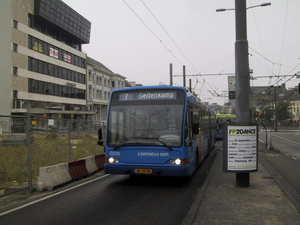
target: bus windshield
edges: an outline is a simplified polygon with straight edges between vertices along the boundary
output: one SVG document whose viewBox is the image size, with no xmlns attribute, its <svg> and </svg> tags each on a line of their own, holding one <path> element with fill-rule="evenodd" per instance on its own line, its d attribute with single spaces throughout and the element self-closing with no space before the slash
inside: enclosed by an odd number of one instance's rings
<svg viewBox="0 0 300 225">
<path fill-rule="evenodd" d="M 180 104 L 171 100 L 158 100 L 134 101 L 120 102 L 117 101 L 111 105 L 109 115 L 107 144 L 110 146 L 114 146 L 117 148 L 120 146 L 137 145 L 177 147 L 180 147 L 182 138 L 183 108 L 184 108 L 183 101 Z"/>
</svg>

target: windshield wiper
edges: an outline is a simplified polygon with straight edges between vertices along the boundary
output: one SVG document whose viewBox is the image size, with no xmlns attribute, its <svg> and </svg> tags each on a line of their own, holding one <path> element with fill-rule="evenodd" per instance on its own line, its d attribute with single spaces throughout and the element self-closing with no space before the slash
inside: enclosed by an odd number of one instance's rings
<svg viewBox="0 0 300 225">
<path fill-rule="evenodd" d="M 156 140 L 162 144 L 162 145 L 166 147 L 170 150 L 172 151 L 173 150 L 171 146 L 167 145 L 167 144 L 160 140 L 160 138 L 150 137 L 132 137 L 130 138 L 137 139 L 141 139 L 152 140 Z"/>
<path fill-rule="evenodd" d="M 141 143 L 139 142 L 125 142 L 123 143 L 122 143 L 114 147 L 114 150 L 118 149 L 119 147 L 126 146 L 137 145 L 141 145 Z"/>
</svg>

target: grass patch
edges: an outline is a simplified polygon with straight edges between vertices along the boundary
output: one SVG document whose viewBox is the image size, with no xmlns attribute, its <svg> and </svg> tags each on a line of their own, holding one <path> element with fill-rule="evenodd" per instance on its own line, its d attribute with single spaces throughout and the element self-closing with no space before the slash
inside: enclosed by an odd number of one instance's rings
<svg viewBox="0 0 300 225">
<path fill-rule="evenodd" d="M 38 179 L 39 168 L 42 167 L 49 166 L 69 161 L 70 157 L 72 161 L 78 159 L 103 153 L 103 147 L 98 145 L 97 144 L 97 136 L 92 134 L 74 135 L 70 137 L 70 146 L 69 143 L 69 138 L 65 136 L 57 136 L 54 132 L 47 135 L 34 135 L 31 145 L 31 163 L 33 182 Z M 6 187 L 23 184 L 28 181 L 28 156 L 27 145 L 13 146 L 4 146 L 0 145 L 0 190 Z"/>
</svg>

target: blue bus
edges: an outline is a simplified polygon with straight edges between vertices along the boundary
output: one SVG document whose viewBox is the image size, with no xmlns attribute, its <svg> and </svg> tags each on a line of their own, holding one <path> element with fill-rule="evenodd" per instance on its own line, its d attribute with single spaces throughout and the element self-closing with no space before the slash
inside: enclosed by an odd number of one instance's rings
<svg viewBox="0 0 300 225">
<path fill-rule="evenodd" d="M 104 170 L 106 174 L 121 174 L 136 175 L 189 177 L 194 173 L 200 163 L 214 146 L 215 139 L 209 111 L 200 101 L 184 87 L 166 86 L 140 86 L 113 90 L 111 93 L 108 109 L 104 140 L 102 140 L 102 131 L 99 129 L 99 146 L 104 144 L 105 154 L 105 163 Z"/>
</svg>

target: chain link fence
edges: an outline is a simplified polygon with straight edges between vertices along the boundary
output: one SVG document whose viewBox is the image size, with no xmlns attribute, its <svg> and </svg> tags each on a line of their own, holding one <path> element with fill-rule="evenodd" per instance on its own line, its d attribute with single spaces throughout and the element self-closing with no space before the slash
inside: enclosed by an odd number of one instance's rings
<svg viewBox="0 0 300 225">
<path fill-rule="evenodd" d="M 36 116 L 0 116 L 0 197 L 2 197 L 16 192 L 27 189 L 31 192 L 38 179 L 39 168 L 43 167 L 71 161 L 103 153 L 103 147 L 97 145 L 98 137 L 98 128 L 104 124 L 96 124 L 88 120 L 61 119 Z"/>
</svg>

